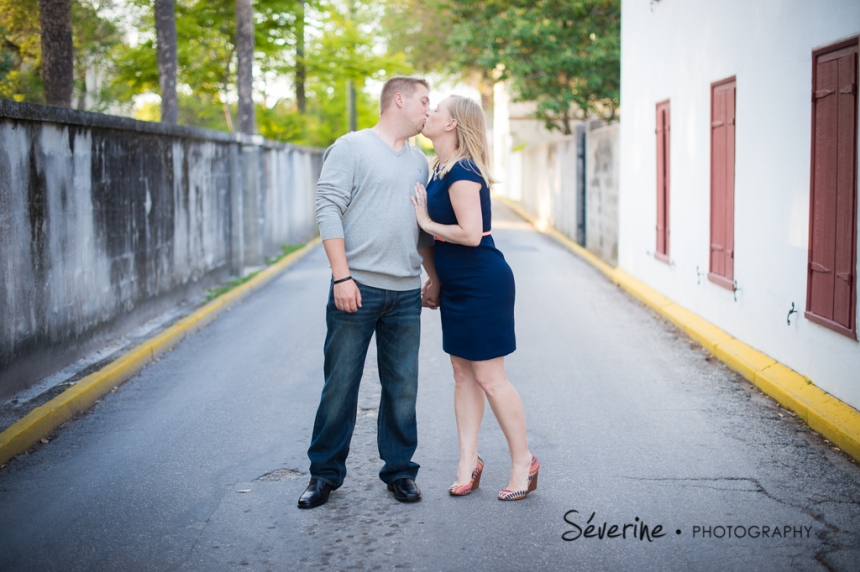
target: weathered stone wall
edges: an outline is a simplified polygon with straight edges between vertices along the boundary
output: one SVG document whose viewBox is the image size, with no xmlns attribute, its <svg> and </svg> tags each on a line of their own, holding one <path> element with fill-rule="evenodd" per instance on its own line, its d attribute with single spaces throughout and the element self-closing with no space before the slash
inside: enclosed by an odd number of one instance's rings
<svg viewBox="0 0 860 572">
<path fill-rule="evenodd" d="M 583 179 L 582 174 L 582 148 L 584 144 L 584 126 L 578 123 L 574 134 L 555 141 L 528 146 L 522 152 L 522 201 L 524 207 L 538 218 L 541 223 L 553 227 L 577 242 L 583 243 L 584 237 L 582 198 Z"/>
<path fill-rule="evenodd" d="M 528 146 L 517 154 L 521 156 L 521 180 L 512 185 L 519 187 L 523 207 L 538 220 L 539 224 L 554 228 L 612 265 L 617 265 L 618 238 L 619 151 L 620 147 L 618 123 L 600 128 L 596 122 L 591 130 L 586 124 L 577 124 L 572 135 L 552 141 Z M 508 171 L 513 174 L 516 170 L 509 167 Z"/>
<path fill-rule="evenodd" d="M 587 137 L 586 170 L 586 238 L 585 245 L 588 250 L 612 266 L 618 266 L 618 209 L 620 166 L 619 153 L 620 147 L 618 123 L 590 131 Z"/>
<path fill-rule="evenodd" d="M 8 396 L 111 339 L 130 330 L 213 283 L 279 252 L 282 244 L 301 241 L 315 231 L 313 197 L 321 163 L 320 151 L 267 142 L 258 137 L 241 136 L 184 127 L 169 126 L 70 110 L 0 101 L 0 397 Z"/>
</svg>

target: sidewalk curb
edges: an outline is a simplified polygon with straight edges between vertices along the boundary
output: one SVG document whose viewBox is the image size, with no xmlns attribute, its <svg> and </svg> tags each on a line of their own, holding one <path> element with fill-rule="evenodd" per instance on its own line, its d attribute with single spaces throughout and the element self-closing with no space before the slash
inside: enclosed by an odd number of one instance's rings
<svg viewBox="0 0 860 572">
<path fill-rule="evenodd" d="M 4 463 L 29 449 L 32 445 L 78 413 L 86 410 L 111 389 L 128 380 L 167 351 L 175 347 L 192 334 L 202 329 L 212 322 L 221 314 L 272 280 L 282 271 L 305 255 L 321 242 L 319 236 L 289 255 L 262 271 L 247 282 L 218 297 L 149 340 L 145 341 L 100 370 L 89 375 L 47 403 L 34 409 L 0 434 L 0 463 Z"/>
<path fill-rule="evenodd" d="M 614 268 L 601 260 L 581 246 L 551 227 L 545 229 L 518 204 L 504 197 L 494 196 L 542 233 L 549 236 L 597 268 L 612 281 L 634 297 L 683 330 L 687 335 L 782 405 L 795 413 L 812 428 L 854 459 L 860 462 L 860 412 L 814 385 L 811 380 L 737 339 L 699 316 L 675 303 L 618 267 Z"/>
</svg>

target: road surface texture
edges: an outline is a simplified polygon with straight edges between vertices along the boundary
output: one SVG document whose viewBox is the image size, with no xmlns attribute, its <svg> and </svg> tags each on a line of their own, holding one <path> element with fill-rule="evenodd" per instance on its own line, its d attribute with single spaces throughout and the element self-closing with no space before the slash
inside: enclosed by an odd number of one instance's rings
<svg viewBox="0 0 860 572">
<path fill-rule="evenodd" d="M 453 498 L 445 492 L 455 475 L 458 456 L 449 359 L 442 351 L 439 314 L 424 310 L 418 408 L 421 503 L 398 504 L 377 477 L 376 421 L 379 387 L 373 348 L 368 357 L 346 482 L 322 508 L 298 510 L 295 502 L 307 483 L 307 448 L 321 387 L 325 305 L 330 275 L 323 250 L 319 247 L 263 289 L 98 403 L 88 415 L 66 425 L 49 444 L 16 459 L 0 472 L 0 570 L 71 571 L 496 570 L 860 570 L 860 472 L 857 465 L 674 328 L 605 279 L 600 273 L 496 204 L 495 239 L 515 271 L 518 293 L 516 313 L 519 350 L 507 358 L 508 374 L 524 401 L 532 451 L 541 460 L 540 488 L 522 502 L 499 503 L 495 494 L 508 482 L 509 460 L 504 439 L 488 407 L 479 448 L 487 466 L 479 489 L 469 497 Z"/>
</svg>

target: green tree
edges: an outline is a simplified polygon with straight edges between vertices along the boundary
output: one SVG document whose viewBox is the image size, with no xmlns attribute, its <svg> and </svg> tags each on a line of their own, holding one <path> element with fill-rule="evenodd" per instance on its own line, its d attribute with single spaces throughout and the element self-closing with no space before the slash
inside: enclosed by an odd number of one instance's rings
<svg viewBox="0 0 860 572">
<path fill-rule="evenodd" d="M 305 85 L 306 79 L 305 56 L 305 0 L 299 0 L 299 8 L 296 13 L 295 28 L 295 61 L 294 81 L 297 109 L 300 115 L 306 113 L 306 100 Z"/>
<path fill-rule="evenodd" d="M 45 103 L 44 85 L 42 79 L 42 59 L 39 0 L 0 0 L 0 97 L 31 103 Z M 102 15 L 104 10 L 112 7 L 112 0 L 73 0 L 71 6 L 72 30 L 74 54 L 74 92 L 73 101 L 77 101 L 76 108 L 102 110 L 115 101 L 109 91 L 94 86 L 88 93 L 86 77 L 89 70 L 91 78 L 109 77 L 111 73 L 111 54 L 114 47 L 123 39 L 117 25 Z M 109 82 L 103 82 L 106 87 Z"/>
<path fill-rule="evenodd" d="M 41 29 L 39 21 L 39 0 L 0 0 L 0 98 L 37 103 L 44 103 L 44 89 L 40 73 L 41 65 Z"/>
<path fill-rule="evenodd" d="M 571 133 L 572 121 L 594 114 L 608 121 L 616 118 L 619 102 L 620 74 L 620 0 L 465 0 L 449 4 L 454 23 L 449 41 L 461 65 L 496 71 L 498 80 L 511 79 L 516 100 L 537 102 L 536 117 L 544 121 L 548 129 L 554 129 L 566 134 Z"/>
<path fill-rule="evenodd" d="M 378 54 L 376 31 L 378 27 L 379 14 L 373 1 L 353 2 L 351 17 L 346 2 L 331 1 L 316 6 L 314 18 L 308 18 L 304 60 L 305 73 L 306 113 L 302 115 L 293 101 L 284 100 L 275 105 L 272 112 L 258 114 L 260 133 L 269 138 L 285 140 L 305 145 L 326 146 L 347 131 L 347 82 L 352 81 L 356 92 L 357 127 L 361 129 L 372 126 L 378 118 L 378 101 L 367 93 L 365 86 L 368 79 L 383 81 L 392 75 L 412 73 L 413 69 L 406 61 L 405 55 L 401 52 Z M 295 74 L 295 59 L 287 59 L 279 69 L 283 74 Z"/>
<path fill-rule="evenodd" d="M 453 25 L 457 16 L 456 3 L 451 0 L 384 0 L 384 11 L 381 20 L 381 33 L 391 53 L 403 52 L 408 63 L 419 73 L 435 73 L 450 81 L 462 81 L 480 90 L 485 109 L 491 106 L 494 80 L 492 70 L 478 63 L 475 58 L 467 58 L 456 52 L 464 46 L 456 46 L 451 42 Z"/>
<path fill-rule="evenodd" d="M 55 106 L 71 108 L 74 85 L 74 54 L 72 32 L 72 0 L 39 0 L 42 58 L 42 74 L 46 103 Z"/>
<path fill-rule="evenodd" d="M 198 101 L 193 105 L 198 112 L 203 112 L 199 104 L 217 108 L 224 116 L 223 129 L 234 130 L 234 113 L 227 103 L 236 92 L 236 77 L 235 0 L 175 0 L 178 68 L 177 81 L 185 95 L 194 94 Z M 126 100 L 143 93 L 158 93 L 158 71 L 155 48 L 155 22 L 150 0 L 130 0 L 141 11 L 135 25 L 141 35 L 141 42 L 135 46 L 122 45 L 114 55 L 118 72 L 114 82 L 117 97 Z M 253 16 L 255 62 L 265 70 L 277 67 L 289 46 L 292 34 L 294 14 L 299 0 L 255 0 Z M 179 110 L 179 123 L 187 123 L 188 111 Z M 179 94 L 180 106 L 191 101 Z M 195 121 L 191 124 L 204 126 Z"/>
<path fill-rule="evenodd" d="M 386 41 L 390 52 L 402 52 L 413 67 L 421 73 L 435 72 L 445 75 L 460 76 L 463 70 L 458 59 L 454 57 L 451 46 L 447 43 L 451 29 L 450 25 L 453 16 L 449 0 L 385 0 L 381 26 L 382 35 Z"/>
<path fill-rule="evenodd" d="M 76 109 L 106 112 L 118 103 L 112 93 L 110 84 L 113 73 L 112 55 L 115 48 L 125 40 L 118 24 L 102 14 L 103 10 L 114 7 L 113 0 L 77 0 L 72 3 L 72 20 L 75 57 L 75 97 L 77 101 Z M 90 81 L 86 80 L 89 74 Z"/>
<path fill-rule="evenodd" d="M 255 64 L 262 73 L 255 81 L 258 132 L 267 137 L 311 145 L 327 145 L 346 131 L 346 103 L 344 94 L 346 81 L 352 80 L 358 89 L 358 123 L 361 128 L 376 119 L 375 105 L 363 90 L 367 78 L 385 79 L 386 74 L 411 72 L 402 54 L 377 54 L 375 28 L 379 15 L 372 0 L 355 1 L 353 19 L 347 18 L 347 5 L 339 0 L 306 1 L 292 0 L 257 0 L 254 4 Z M 179 123 L 236 131 L 236 64 L 234 0 L 175 0 L 178 51 Z M 116 57 L 118 98 L 127 100 L 141 93 L 158 93 L 158 77 L 154 46 L 154 19 L 147 0 L 134 0 L 143 9 L 137 26 L 143 36 L 138 46 L 120 46 Z M 270 75 L 295 78 L 297 70 L 297 17 L 303 10 L 308 14 L 303 31 L 305 38 L 303 55 L 307 116 L 304 120 L 290 114 L 300 115 L 296 95 L 265 105 L 260 105 L 260 99 L 270 100 L 265 78 Z M 159 115 L 151 109 L 141 110 L 139 117 L 155 118 Z"/>
<path fill-rule="evenodd" d="M 378 101 L 365 89 L 369 80 L 382 81 L 395 74 L 413 73 L 403 53 L 396 49 L 380 50 L 379 24 L 382 14 L 378 0 L 253 0 L 254 66 L 254 98 L 259 132 L 269 138 L 323 147 L 347 131 L 347 81 L 355 85 L 358 128 L 370 127 L 378 117 Z M 128 108 L 138 95 L 160 93 L 155 18 L 153 0 L 124 0 L 124 10 L 111 12 L 123 21 L 110 21 L 102 15 L 113 0 L 71 0 L 73 36 L 75 43 L 76 106 L 106 111 Z M 228 131 L 238 130 L 235 0 L 174 0 L 176 40 L 178 123 Z M 0 96 L 31 102 L 44 102 L 44 90 L 40 74 L 41 58 L 38 0 L 0 0 Z M 146 102 L 134 112 L 139 119 L 161 120 L 161 105 Z M 283 90 L 283 78 L 288 79 L 295 90 L 274 101 L 275 89 Z M 136 32 L 134 45 L 123 36 L 121 23 Z M 300 83 L 304 85 L 305 113 L 300 113 Z"/>
<path fill-rule="evenodd" d="M 159 77 L 159 90 L 161 98 L 161 122 L 175 125 L 178 121 L 178 105 L 176 89 L 177 57 L 177 44 L 174 0 L 155 0 L 153 9 L 156 34 L 156 55 Z"/>
<path fill-rule="evenodd" d="M 250 0 L 235 0 L 235 41 L 237 57 L 238 122 L 240 132 L 251 135 L 256 134 L 257 130 L 255 108 L 253 98 L 253 79 L 254 49 L 253 10 Z"/>
</svg>

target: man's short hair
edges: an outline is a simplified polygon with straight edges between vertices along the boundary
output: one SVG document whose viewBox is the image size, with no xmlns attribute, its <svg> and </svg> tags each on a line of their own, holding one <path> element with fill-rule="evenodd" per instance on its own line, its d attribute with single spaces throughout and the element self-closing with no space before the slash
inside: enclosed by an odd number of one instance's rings
<svg viewBox="0 0 860 572">
<path fill-rule="evenodd" d="M 417 85 L 422 85 L 429 91 L 430 87 L 428 82 L 422 78 L 399 76 L 395 76 L 386 81 L 383 87 L 380 99 L 380 113 L 382 113 L 389 107 L 393 100 L 396 93 L 400 93 L 407 98 L 411 98 L 414 94 Z"/>
</svg>

